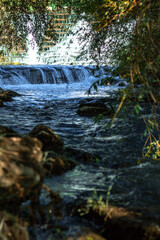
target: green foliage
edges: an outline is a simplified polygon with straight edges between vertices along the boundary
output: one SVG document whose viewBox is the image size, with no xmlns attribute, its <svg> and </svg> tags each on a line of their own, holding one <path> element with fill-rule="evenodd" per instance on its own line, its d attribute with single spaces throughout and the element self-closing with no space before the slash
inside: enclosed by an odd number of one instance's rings
<svg viewBox="0 0 160 240">
<path fill-rule="evenodd" d="M 27 25 L 30 21 L 32 24 L 32 33 L 36 40 L 39 47 L 46 33 L 48 37 L 49 37 L 55 40 L 57 36 L 54 34 L 46 32 L 51 23 L 50 13 L 50 9 L 47 7 L 51 7 L 55 8 L 54 1 L 44 0 L 0 0 L 0 7 L 1 5 L 0 14 L 0 62 L 5 63 L 9 62 L 13 55 L 23 55 L 27 50 L 27 36 L 30 30 Z"/>
<path fill-rule="evenodd" d="M 98 196 L 97 192 L 95 190 L 91 198 L 88 198 L 86 207 L 82 209 L 79 209 L 79 212 L 81 216 L 88 214 L 91 209 L 96 212 L 98 212 L 99 215 L 105 215 L 106 217 L 105 216 L 105 221 L 107 220 L 109 207 L 109 198 L 113 184 L 111 184 L 108 189 L 106 199 L 104 200 L 102 195 Z"/>
<path fill-rule="evenodd" d="M 133 84 L 138 83 L 143 83 L 148 97 L 150 97 L 156 104 L 160 96 L 155 94 L 155 88 L 159 87 L 160 81 L 159 69 L 160 61 L 160 51 L 159 53 L 160 45 L 160 17 L 159 12 L 160 8 L 160 4 L 159 0 L 151 1 L 153 0 L 136 0 L 132 1 L 128 0 L 91 0 L 93 1 L 85 0 L 76 1 L 78 0 L 69 1 L 61 0 L 58 4 L 65 4 L 72 8 L 79 18 L 85 18 L 90 24 L 90 31 L 86 35 L 86 39 L 90 36 L 91 41 L 90 46 L 91 50 L 94 50 L 94 53 L 98 55 L 102 50 L 104 54 L 104 49 L 106 37 L 110 37 L 106 53 L 106 57 L 112 57 L 112 62 L 118 65 L 117 71 L 121 77 L 126 78 Z M 100 85 L 99 81 L 92 85 L 96 90 L 96 86 Z"/>
<path fill-rule="evenodd" d="M 143 104 L 147 103 L 150 107 L 152 115 L 156 116 L 156 106 L 160 104 L 160 92 L 156 90 L 160 88 L 160 40 L 160 0 L 151 1 L 153 0 L 124 0 L 107 0 L 79 1 L 73 0 L 69 3 L 72 4 L 73 9 L 79 16 L 79 18 L 84 17 L 90 24 L 90 31 L 86 34 L 85 39 L 90 39 L 90 50 L 94 52 L 93 58 L 97 61 L 98 55 L 105 51 L 106 58 L 110 58 L 112 64 L 119 66 L 115 69 L 115 73 L 118 73 L 120 77 L 124 78 L 129 82 L 129 86 L 122 95 L 119 106 L 113 118 L 113 121 L 124 105 L 124 107 L 133 105 L 132 103 L 134 102 L 133 111 L 137 116 L 142 114 Z M 144 148 L 148 145 L 148 154 L 152 155 L 150 152 L 152 149 L 155 154 L 153 154 L 154 158 L 158 158 L 159 150 L 158 151 L 159 132 L 158 119 L 154 124 L 155 128 L 153 132 L 153 127 L 145 118 L 145 122 L 148 136 Z M 90 93 L 92 88 L 96 90 L 98 86 L 102 85 L 102 81 L 96 81 L 87 92 Z M 141 84 L 140 90 L 138 92 L 135 85 Z M 105 44 L 106 38 L 108 38 L 107 49 Z M 109 79 L 105 79 L 103 84 L 107 83 Z"/>
<path fill-rule="evenodd" d="M 147 151 L 145 155 L 147 157 L 152 157 L 153 159 L 160 160 L 160 141 L 158 140 L 154 141 L 152 141 L 150 145 L 149 146 L 148 145 L 146 149 Z"/>
<path fill-rule="evenodd" d="M 144 121 L 146 125 L 146 130 L 144 131 L 144 135 L 146 138 L 146 140 L 143 149 L 143 155 L 144 157 L 148 157 L 153 159 L 160 160 L 160 134 L 159 127 L 157 119 L 156 120 L 154 115 L 154 118 L 147 119 L 147 121 L 144 117 Z M 156 135 L 158 136 L 155 136 Z"/>
<path fill-rule="evenodd" d="M 139 115 L 141 110 L 142 110 L 141 106 L 138 104 L 137 103 L 134 107 L 134 110 L 137 115 Z"/>
</svg>

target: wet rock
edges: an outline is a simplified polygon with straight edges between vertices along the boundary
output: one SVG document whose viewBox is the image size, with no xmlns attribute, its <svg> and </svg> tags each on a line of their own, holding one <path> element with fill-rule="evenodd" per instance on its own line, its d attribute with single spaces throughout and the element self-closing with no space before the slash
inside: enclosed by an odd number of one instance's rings
<svg viewBox="0 0 160 240">
<path fill-rule="evenodd" d="M 97 102 L 98 101 L 94 99 L 94 98 L 89 98 L 85 99 L 80 99 L 78 102 L 78 106 L 81 107 L 84 105 L 88 104 L 89 103 L 97 101 L 95 102 Z M 100 101 L 99 99 L 98 102 L 104 103 L 105 101 L 104 99 L 104 102 L 102 98 Z"/>
<path fill-rule="evenodd" d="M 9 101 L 13 101 L 12 97 L 21 96 L 21 94 L 14 92 L 16 91 L 6 90 L 6 91 L 1 88 L 0 89 L 0 100 L 8 102 Z"/>
<path fill-rule="evenodd" d="M 105 105 L 103 100 L 92 100 L 92 101 L 85 103 L 79 104 L 81 105 L 78 107 L 82 107 L 88 105 L 86 106 L 97 107 L 101 107 L 105 108 L 107 106 Z"/>
<path fill-rule="evenodd" d="M 5 126 L 0 125 L 0 136 L 4 136 L 9 137 L 13 136 L 17 136 L 20 135 L 13 130 Z"/>
<path fill-rule="evenodd" d="M 42 185 L 44 176 L 42 164 L 42 159 L 43 155 L 41 150 L 42 146 L 41 142 L 37 139 L 28 137 L 1 137 L 0 140 L 0 208 L 7 209 L 12 208 L 16 205 L 28 199 L 34 200 L 38 200 Z"/>
<path fill-rule="evenodd" d="M 0 107 L 4 107 L 3 101 L 1 99 L 0 102 Z"/>
<path fill-rule="evenodd" d="M 79 115 L 84 116 L 97 116 L 97 115 L 105 113 L 107 109 L 106 110 L 106 106 L 105 108 L 100 107 L 86 106 L 82 106 L 84 107 L 80 107 L 77 112 Z"/>
<path fill-rule="evenodd" d="M 91 154 L 87 152 L 77 149 L 69 148 L 65 147 L 65 149 L 62 156 L 62 154 L 59 154 L 59 155 L 52 153 L 47 153 L 47 152 L 44 154 L 43 165 L 46 171 L 46 175 L 50 175 L 53 174 L 58 175 L 63 173 L 74 168 L 77 164 L 82 163 L 86 164 L 96 162 L 100 159 L 98 157 Z M 46 154 L 46 158 L 45 156 Z"/>
<path fill-rule="evenodd" d="M 0 239 L 3 240 L 29 240 L 29 236 L 27 231 L 26 228 L 26 224 L 24 223 L 16 217 L 8 213 L 3 211 L 4 212 L 0 212 Z"/>
<path fill-rule="evenodd" d="M 0 92 L 0 100 L 7 102 L 12 101 L 13 101 L 12 97 L 8 94 L 4 92 Z"/>
<path fill-rule="evenodd" d="M 103 114 L 108 116 L 112 116 L 113 112 L 113 111 L 112 107 L 107 107 L 104 103 L 100 101 L 101 102 L 97 101 L 92 101 L 87 103 L 81 104 L 79 105 L 79 109 L 78 109 L 77 113 L 82 116 L 96 116 L 100 114 Z"/>
<path fill-rule="evenodd" d="M 46 174 L 49 175 L 53 174 L 56 175 L 63 174 L 65 172 L 74 168 L 76 164 L 75 163 L 75 162 L 70 159 L 67 158 L 63 156 L 56 156 L 52 157 L 46 158 L 46 160 L 44 160 L 43 165 L 46 171 Z"/>
<path fill-rule="evenodd" d="M 75 162 L 80 163 L 87 163 L 98 162 L 96 161 L 100 159 L 99 158 L 98 156 L 94 156 L 94 155 L 88 152 L 82 150 L 70 148 L 65 148 L 65 152 L 66 156 L 74 160 Z"/>
<path fill-rule="evenodd" d="M 5 94 L 10 96 L 13 97 L 22 96 L 22 95 L 14 91 L 10 90 L 6 90 L 5 93 Z"/>
<path fill-rule="evenodd" d="M 38 138 L 42 143 L 43 145 L 43 151 L 50 151 L 59 152 L 63 152 L 64 143 L 63 142 L 59 136 L 50 128 L 46 126 L 39 124 L 41 125 L 37 125 L 29 134 L 29 136 Z"/>
</svg>

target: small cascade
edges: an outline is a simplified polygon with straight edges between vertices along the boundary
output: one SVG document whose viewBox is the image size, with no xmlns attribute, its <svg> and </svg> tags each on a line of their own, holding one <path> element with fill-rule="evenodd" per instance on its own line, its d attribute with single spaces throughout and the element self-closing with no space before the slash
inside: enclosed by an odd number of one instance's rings
<svg viewBox="0 0 160 240">
<path fill-rule="evenodd" d="M 90 74 L 90 70 L 89 72 L 88 69 L 86 69 L 83 65 L 82 68 L 83 71 L 76 71 L 76 73 L 78 73 L 77 77 L 79 80 L 80 82 L 82 78 L 84 80 L 85 80 L 89 78 Z M 94 74 L 95 73 L 91 72 L 91 75 L 94 76 Z M 79 70 L 81 70 L 80 68 Z"/>
<path fill-rule="evenodd" d="M 71 68 L 65 67 L 63 68 L 64 76 L 65 76 L 67 80 L 69 80 L 68 84 L 69 83 L 73 83 L 74 81 L 74 77 L 71 70 L 69 69 Z"/>
<path fill-rule="evenodd" d="M 50 65 L 46 65 L 42 66 L 38 65 L 36 66 L 6 66 L 0 67 L 0 85 L 15 85 L 20 84 L 18 85 L 25 84 L 49 84 L 72 83 L 76 82 L 89 81 L 90 77 L 97 79 L 97 78 L 105 76 L 105 72 L 101 66 L 98 70 L 96 66 L 68 66 Z"/>
<path fill-rule="evenodd" d="M 42 83 L 46 84 L 47 82 L 46 76 L 44 71 L 42 70 L 44 69 L 38 68 L 35 69 L 38 70 L 40 73 L 42 81 Z"/>
<path fill-rule="evenodd" d="M 28 83 L 27 79 L 22 75 L 17 72 L 19 71 L 15 71 L 15 70 L 11 68 L 9 72 L 7 67 L 6 69 L 4 68 L 0 68 L 0 85 L 4 85 L 9 84 L 11 85 L 26 84 Z"/>
</svg>

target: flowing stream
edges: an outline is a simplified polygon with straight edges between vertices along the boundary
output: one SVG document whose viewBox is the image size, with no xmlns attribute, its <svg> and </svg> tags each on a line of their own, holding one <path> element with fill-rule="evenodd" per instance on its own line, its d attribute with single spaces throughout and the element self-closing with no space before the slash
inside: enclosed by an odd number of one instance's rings
<svg viewBox="0 0 160 240">
<path fill-rule="evenodd" d="M 86 99 L 91 100 L 98 99 L 107 104 L 108 100 L 119 87 L 117 86 L 122 79 L 114 78 L 118 82 L 113 85 L 100 87 L 98 92 L 93 90 L 89 96 L 86 93 L 91 84 L 97 80 L 110 76 L 109 68 L 104 70 L 103 68 L 98 69 L 94 66 L 51 66 L 36 66 L 8 66 L 0 68 L 0 87 L 16 91 L 22 95 L 22 97 L 15 97 L 13 102 L 6 102 L 5 107 L 1 108 L 1 113 L 0 124 L 10 127 L 22 134 L 26 134 L 38 124 L 43 124 L 52 128 L 63 140 L 66 146 L 86 151 L 97 156 L 97 162 L 85 165 L 81 163 L 72 170 L 67 172 L 61 176 L 53 176 L 45 179 L 45 183 L 54 191 L 58 191 L 62 197 L 73 200 L 77 199 L 81 196 L 86 199 L 91 196 L 96 189 L 97 193 L 106 197 L 109 186 L 112 186 L 109 201 L 118 206 L 122 206 L 131 209 L 138 209 L 146 215 L 159 219 L 160 215 L 160 209 L 159 205 L 160 199 L 160 190 L 159 186 L 160 178 L 160 167 L 159 162 L 143 160 L 137 164 L 141 157 L 141 152 L 144 142 L 143 136 L 144 126 L 142 119 L 137 120 L 131 115 L 126 115 L 125 118 L 117 118 L 111 128 L 105 128 L 104 125 L 110 122 L 109 118 L 102 119 L 101 123 L 95 123 L 94 118 L 79 116 L 77 113 L 78 105 Z M 41 200 L 45 201 L 46 194 L 42 191 Z M 43 237 L 36 239 L 45 239 L 44 235 Z"/>
</svg>

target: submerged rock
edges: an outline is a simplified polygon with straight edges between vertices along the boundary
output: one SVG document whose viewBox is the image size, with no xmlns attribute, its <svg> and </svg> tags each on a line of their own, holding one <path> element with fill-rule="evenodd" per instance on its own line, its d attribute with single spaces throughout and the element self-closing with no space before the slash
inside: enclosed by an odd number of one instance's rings
<svg viewBox="0 0 160 240">
<path fill-rule="evenodd" d="M 44 173 L 43 174 L 42 159 L 43 155 L 41 150 L 42 146 L 41 142 L 34 138 L 26 137 L 1 137 L 0 140 L 0 208 L 6 209 L 13 208 L 12 203 L 16 204 L 16 205 L 28 199 L 37 200 L 39 196 L 43 181 Z"/>
<path fill-rule="evenodd" d="M 29 236 L 28 233 L 26 229 L 26 224 L 24 223 L 16 217 L 8 213 L 3 211 L 4 212 L 0 212 L 0 240 L 29 240 Z"/>
<path fill-rule="evenodd" d="M 99 156 L 96 156 L 88 152 L 81 150 L 67 147 L 66 146 L 65 151 L 66 156 L 72 159 L 77 163 L 82 163 L 86 164 L 90 163 L 97 162 L 98 159 L 99 161 Z"/>
<path fill-rule="evenodd" d="M 63 152 L 64 143 L 63 142 L 59 136 L 50 128 L 44 125 L 40 125 L 42 124 L 38 125 L 29 133 L 29 136 L 38 138 L 42 143 L 43 145 L 43 151 L 50 151 L 59 152 Z"/>
<path fill-rule="evenodd" d="M 55 157 L 50 157 L 46 158 L 46 159 L 43 163 L 44 168 L 45 168 L 47 176 L 48 175 L 52 174 L 56 175 L 63 174 L 65 172 L 74 168 L 76 164 L 72 160 L 67 158 L 63 156 L 53 156 Z"/>
<path fill-rule="evenodd" d="M 79 105 L 79 109 L 78 109 L 77 113 L 82 116 L 96 116 L 100 114 L 103 114 L 108 116 L 112 116 L 114 111 L 112 107 L 110 106 L 106 106 L 103 102 L 99 101 L 90 101 L 92 102 L 84 103 L 83 105 L 83 103 Z"/>
</svg>

